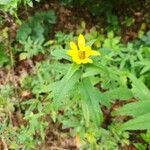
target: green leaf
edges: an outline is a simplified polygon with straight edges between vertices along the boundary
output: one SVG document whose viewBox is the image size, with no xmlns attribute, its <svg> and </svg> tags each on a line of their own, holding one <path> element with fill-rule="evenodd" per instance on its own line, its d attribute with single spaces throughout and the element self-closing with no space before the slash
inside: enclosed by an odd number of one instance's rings
<svg viewBox="0 0 150 150">
<path fill-rule="evenodd" d="M 143 115 L 129 121 L 120 126 L 120 129 L 123 130 L 145 130 L 150 129 L 150 113 Z"/>
<path fill-rule="evenodd" d="M 137 102 L 131 103 L 126 105 L 121 108 L 119 108 L 115 113 L 114 111 L 114 115 L 127 115 L 135 117 L 135 118 L 130 120 L 123 124 L 120 128 L 123 130 L 141 130 L 150 129 L 150 109 L 149 111 L 150 105 L 150 93 L 148 89 L 144 84 L 143 82 L 137 79 L 134 75 L 130 74 L 128 76 L 132 82 L 132 89 L 134 96 L 140 100 L 142 100 Z"/>
<path fill-rule="evenodd" d="M 136 102 L 127 104 L 126 105 L 122 107 L 117 109 L 113 114 L 116 115 L 126 115 L 130 116 L 137 117 L 141 115 L 143 115 L 147 113 L 150 113 L 150 108 L 149 110 L 150 106 L 150 101 L 140 101 Z"/>
<path fill-rule="evenodd" d="M 86 126 L 87 128 L 89 126 L 90 120 L 90 112 L 88 106 L 88 105 L 85 100 L 81 100 L 82 109 L 84 118 L 85 118 Z"/>
<path fill-rule="evenodd" d="M 31 17 L 25 22 L 21 25 L 17 32 L 17 40 L 22 43 L 25 43 L 29 36 L 31 39 L 31 40 L 35 41 L 39 40 L 37 41 L 42 41 L 42 42 L 47 39 L 49 38 L 48 35 L 51 30 L 52 30 L 53 24 L 57 23 L 56 22 L 56 16 L 54 11 L 50 10 L 48 11 L 44 11 L 35 13 L 35 15 Z M 30 3 L 27 4 L 30 5 L 32 8 L 32 2 Z"/>
<path fill-rule="evenodd" d="M 2 51 L 0 46 L 0 67 L 2 67 L 4 64 L 9 62 L 8 56 L 3 52 L 3 50 Z M 1 45 L 0 45 L 1 46 Z"/>
<path fill-rule="evenodd" d="M 100 64 L 96 65 L 90 64 L 92 65 L 87 65 L 85 72 L 84 74 L 83 72 L 83 77 L 85 78 L 86 77 L 93 76 L 101 73 L 102 72 L 108 74 L 109 73 L 106 67 L 105 67 Z"/>
<path fill-rule="evenodd" d="M 141 100 L 150 100 L 150 93 L 149 89 L 145 86 L 145 84 L 134 76 L 135 75 L 129 74 L 128 78 L 129 77 L 131 79 L 133 88 L 132 89 L 133 93 L 135 97 Z"/>
<path fill-rule="evenodd" d="M 67 55 L 67 51 L 61 48 L 62 49 L 58 49 L 51 52 L 52 56 L 56 57 L 56 59 L 60 60 L 61 59 L 65 59 L 70 61 L 72 59 Z"/>
<path fill-rule="evenodd" d="M 97 39 L 94 39 L 90 40 L 90 41 L 86 43 L 86 45 L 91 46 L 97 41 Z"/>
<path fill-rule="evenodd" d="M 54 95 L 54 108 L 57 109 L 61 106 L 61 104 L 65 99 L 66 96 L 69 96 L 69 91 L 73 89 L 74 85 L 78 82 L 79 78 L 81 75 L 80 71 L 77 71 L 79 67 L 79 65 L 73 64 L 70 68 L 67 74 L 63 77 L 61 81 L 55 82 L 56 83 L 52 85 L 54 86 L 52 91 Z"/>
<path fill-rule="evenodd" d="M 33 7 L 33 2 L 31 1 L 27 4 L 31 7 Z"/>
<path fill-rule="evenodd" d="M 83 73 L 83 78 L 91 76 L 93 76 L 100 73 L 100 70 L 96 67 L 90 67 L 86 68 L 85 73 Z"/>
<path fill-rule="evenodd" d="M 85 78 L 82 82 L 80 88 L 81 95 L 82 101 L 85 101 L 81 103 L 83 104 L 87 104 L 85 106 L 85 108 L 84 107 L 84 105 L 82 105 L 82 109 L 85 109 L 86 109 L 86 110 L 83 110 L 84 113 L 86 111 L 88 113 L 87 111 L 87 106 L 88 108 L 88 110 L 90 114 L 90 117 L 95 124 L 95 125 L 100 126 L 100 124 L 101 124 L 103 120 L 103 116 L 102 112 L 100 108 L 99 101 L 100 101 L 99 98 L 96 93 L 97 93 L 95 89 L 92 85 L 89 79 L 90 78 Z M 86 116 L 84 116 L 86 121 L 88 122 L 88 117 Z"/>
<path fill-rule="evenodd" d="M 97 98 L 98 96 L 99 100 L 100 104 L 101 104 L 107 107 L 110 107 L 111 103 L 110 105 L 110 101 L 108 97 L 105 96 L 107 95 L 105 95 L 97 89 L 98 88 L 93 87 L 95 91 L 95 93 L 94 93 Z"/>
<path fill-rule="evenodd" d="M 113 90 L 107 91 L 104 93 L 103 92 L 103 96 L 111 102 L 113 100 L 119 100 L 117 99 L 122 100 L 127 100 L 131 98 L 133 98 L 133 94 L 132 94 L 131 90 L 127 89 L 129 88 L 122 87 L 118 87 L 120 88 L 117 88 Z"/>
<path fill-rule="evenodd" d="M 31 29 L 27 23 L 23 23 L 19 30 L 18 29 L 16 39 L 21 42 L 24 42 L 28 37 L 30 35 L 32 31 Z"/>
<path fill-rule="evenodd" d="M 5 105 L 6 104 L 6 100 L 4 99 L 5 98 L 0 95 L 0 106 L 3 105 Z"/>
</svg>

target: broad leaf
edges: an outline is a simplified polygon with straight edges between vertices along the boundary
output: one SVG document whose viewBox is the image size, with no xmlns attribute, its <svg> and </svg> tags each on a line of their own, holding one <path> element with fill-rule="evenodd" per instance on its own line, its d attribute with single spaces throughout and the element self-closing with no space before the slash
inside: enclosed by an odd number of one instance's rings
<svg viewBox="0 0 150 150">
<path fill-rule="evenodd" d="M 150 100 L 150 92 L 143 82 L 137 79 L 134 75 L 130 74 L 129 75 L 130 80 L 131 78 L 133 88 L 132 89 L 133 92 L 135 97 L 141 100 Z"/>
<path fill-rule="evenodd" d="M 56 56 L 54 57 L 59 60 L 64 59 L 65 59 L 70 61 L 71 60 L 69 56 L 67 55 L 67 51 L 62 48 L 60 48 L 51 52 L 52 56 Z"/>
<path fill-rule="evenodd" d="M 79 67 L 79 65 L 77 65 L 73 64 L 66 75 L 62 78 L 62 80 L 55 83 L 53 88 L 52 91 L 54 95 L 54 106 L 57 110 L 61 104 L 65 99 L 65 97 L 69 95 L 69 91 L 72 90 L 75 84 L 79 79 L 80 75 L 81 75 L 79 71 L 77 71 Z"/>
<path fill-rule="evenodd" d="M 150 129 L 150 113 L 143 115 L 129 121 L 120 126 L 120 129 L 123 130 L 145 130 Z"/>
<path fill-rule="evenodd" d="M 132 94 L 131 90 L 127 89 L 129 88 L 122 87 L 118 87 L 120 88 L 117 88 L 113 90 L 107 91 L 104 93 L 103 94 L 103 98 L 104 96 L 107 100 L 111 102 L 111 101 L 116 100 L 127 100 L 131 98 L 133 98 L 133 94 Z"/>
<path fill-rule="evenodd" d="M 132 82 L 132 89 L 134 96 L 140 100 L 140 101 L 132 103 L 126 105 L 121 108 L 120 108 L 115 112 L 113 113 L 116 115 L 126 115 L 135 117 L 135 118 L 128 121 L 121 126 L 121 129 L 126 130 L 139 130 L 150 129 L 150 97 L 150 93 L 147 87 L 141 82 L 143 81 L 138 80 L 134 75 L 130 74 L 128 75 Z"/>
<path fill-rule="evenodd" d="M 116 110 L 118 111 L 114 112 L 114 115 L 126 115 L 130 116 L 137 117 L 141 115 L 143 115 L 149 113 L 150 113 L 150 101 L 140 101 L 136 102 L 127 104 L 124 106 Z"/>
<path fill-rule="evenodd" d="M 85 101 L 83 102 L 82 103 L 82 107 L 84 114 L 85 120 L 86 118 L 86 122 L 90 122 L 88 121 L 89 117 L 85 115 L 86 114 L 90 114 L 90 117 L 97 126 L 100 126 L 101 122 L 102 124 L 103 119 L 103 115 L 100 108 L 99 102 L 100 97 L 97 97 L 97 92 L 93 86 L 92 85 L 89 79 L 90 78 L 85 78 L 82 82 L 80 88 L 81 95 L 82 101 Z M 85 107 L 84 105 L 85 103 Z M 88 108 L 88 112 L 87 110 Z"/>
</svg>

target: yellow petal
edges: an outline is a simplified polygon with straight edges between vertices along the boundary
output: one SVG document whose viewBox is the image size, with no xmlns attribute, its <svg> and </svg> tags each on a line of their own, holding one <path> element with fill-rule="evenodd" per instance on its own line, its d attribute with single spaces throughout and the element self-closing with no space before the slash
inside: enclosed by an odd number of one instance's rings
<svg viewBox="0 0 150 150">
<path fill-rule="evenodd" d="M 74 62 L 78 63 L 76 64 L 81 64 L 82 62 L 82 60 L 80 59 L 75 59 Z"/>
<path fill-rule="evenodd" d="M 74 42 L 70 42 L 70 46 L 72 50 L 77 50 L 77 46 Z"/>
<path fill-rule="evenodd" d="M 86 46 L 85 49 L 86 53 L 86 57 L 93 56 L 97 56 L 101 54 L 97 51 L 93 50 L 92 50 L 90 46 Z"/>
<path fill-rule="evenodd" d="M 78 38 L 78 45 L 80 50 L 84 50 L 85 46 L 85 39 L 83 35 L 81 33 Z"/>
<path fill-rule="evenodd" d="M 87 58 L 83 60 L 82 61 L 83 64 L 89 63 L 93 63 L 92 59 L 88 58 Z"/>
<path fill-rule="evenodd" d="M 93 63 L 93 60 L 89 58 L 88 59 L 88 63 Z"/>
<path fill-rule="evenodd" d="M 91 56 L 91 51 L 92 51 L 90 46 L 86 46 L 85 48 L 86 56 L 87 57 Z"/>
<path fill-rule="evenodd" d="M 68 50 L 67 53 L 69 56 L 73 57 L 78 55 L 78 51 L 76 50 Z"/>
<path fill-rule="evenodd" d="M 84 64 L 88 63 L 88 59 L 83 59 L 85 60 L 82 60 L 83 65 Z"/>
<path fill-rule="evenodd" d="M 100 54 L 100 52 L 93 50 L 91 50 L 91 55 L 95 56 L 99 56 Z"/>
</svg>

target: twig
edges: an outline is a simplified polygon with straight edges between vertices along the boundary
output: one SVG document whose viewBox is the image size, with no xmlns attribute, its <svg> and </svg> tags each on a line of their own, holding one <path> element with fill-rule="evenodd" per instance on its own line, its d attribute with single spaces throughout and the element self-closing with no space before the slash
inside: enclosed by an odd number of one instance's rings
<svg viewBox="0 0 150 150">
<path fill-rule="evenodd" d="M 14 78 L 15 72 L 13 64 L 13 56 L 14 58 L 12 51 L 11 45 L 9 45 L 9 50 L 11 63 L 12 77 L 12 81 L 14 85 L 14 91 L 16 100 L 17 98 L 18 104 L 18 108 L 21 109 L 20 105 L 20 101 L 19 101 L 17 88 L 15 84 L 15 76 Z"/>
<path fill-rule="evenodd" d="M 3 137 L 1 137 L 2 142 L 4 147 L 4 150 L 8 150 L 8 148 L 6 143 Z"/>
</svg>

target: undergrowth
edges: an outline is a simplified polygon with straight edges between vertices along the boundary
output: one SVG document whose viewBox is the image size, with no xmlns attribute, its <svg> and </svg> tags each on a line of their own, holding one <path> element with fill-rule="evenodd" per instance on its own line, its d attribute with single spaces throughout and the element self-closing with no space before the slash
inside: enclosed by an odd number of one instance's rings
<svg viewBox="0 0 150 150">
<path fill-rule="evenodd" d="M 140 150 L 146 150 L 150 142 L 150 109 L 150 98 L 150 32 L 144 33 L 145 28 L 140 28 L 137 38 L 125 44 L 122 40 L 120 33 L 120 27 L 116 18 L 111 12 L 113 10 L 113 4 L 109 4 L 110 0 L 106 4 L 112 8 L 106 15 L 108 19 L 112 19 L 111 24 L 105 29 L 101 30 L 96 26 L 86 31 L 84 21 L 77 32 L 67 33 L 59 31 L 54 34 L 53 30 L 55 25 L 58 24 L 56 13 L 52 10 L 36 12 L 33 16 L 31 16 L 18 27 L 16 34 L 16 39 L 12 40 L 9 39 L 9 28 L 5 27 L 4 19 L 2 17 L 2 27 L 0 38 L 0 67 L 7 72 L 5 84 L 0 84 L 0 146 L 4 149 L 22 149 L 27 150 L 36 149 L 40 149 L 46 141 L 47 131 L 51 123 L 60 125 L 60 134 L 64 133 L 69 137 L 74 137 L 76 144 L 76 149 L 120 150 L 127 146 L 131 146 Z M 15 1 L 8 3 L 1 1 L 0 4 L 4 13 L 17 13 L 18 5 L 22 3 L 32 6 L 32 1 Z M 22 73 L 18 75 L 17 69 L 19 68 L 18 64 L 24 63 L 31 68 L 23 68 Z M 126 17 L 123 23 L 130 27 L 134 24 L 134 20 Z M 98 17 L 99 12 L 96 8 L 101 6 L 92 4 L 92 13 Z M 70 5 L 76 5 L 74 1 L 63 1 L 63 4 Z M 88 1 L 81 1 L 80 5 L 85 6 Z M 138 140 L 130 140 L 134 135 Z M 136 130 L 141 131 L 135 135 Z"/>
</svg>

